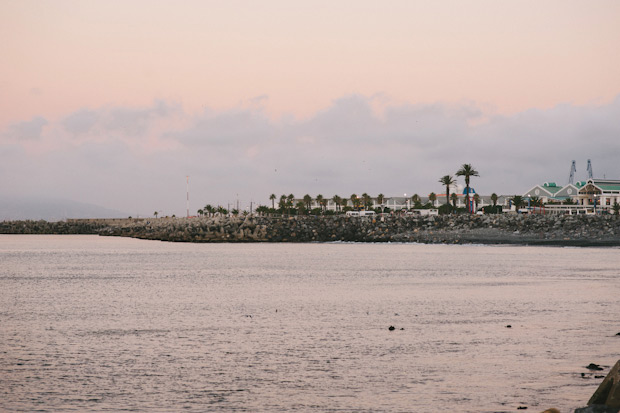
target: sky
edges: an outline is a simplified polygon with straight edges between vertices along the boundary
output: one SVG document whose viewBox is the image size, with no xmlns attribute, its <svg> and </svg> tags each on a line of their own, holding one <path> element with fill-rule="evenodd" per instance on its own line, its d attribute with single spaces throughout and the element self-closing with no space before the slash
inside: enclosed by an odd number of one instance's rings
<svg viewBox="0 0 620 413">
<path fill-rule="evenodd" d="M 0 197 L 15 199 L 22 197 L 59 198 L 100 205 L 140 216 L 186 214 L 186 176 L 189 180 L 191 214 L 205 205 L 269 204 L 269 194 L 344 196 L 364 193 L 394 196 L 443 192 L 439 179 L 469 162 L 481 173 L 471 184 L 480 194 L 518 195 L 545 181 L 567 184 L 572 160 L 577 160 L 577 180 L 586 179 L 586 160 L 591 159 L 595 177 L 620 178 L 620 3 L 616 1 L 498 1 L 494 0 L 398 1 L 190 1 L 0 0 Z"/>
</svg>

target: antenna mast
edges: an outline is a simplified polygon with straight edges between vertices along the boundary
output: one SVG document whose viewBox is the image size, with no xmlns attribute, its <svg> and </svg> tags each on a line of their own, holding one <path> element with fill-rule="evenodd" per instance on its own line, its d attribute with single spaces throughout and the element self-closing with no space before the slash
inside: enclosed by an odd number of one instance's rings
<svg viewBox="0 0 620 413">
<path fill-rule="evenodd" d="M 587 166 L 588 178 L 591 179 L 593 178 L 593 171 L 591 161 L 589 158 L 587 161 Z"/>
<path fill-rule="evenodd" d="M 569 179 L 569 184 L 574 184 L 574 174 L 576 171 L 576 161 L 574 160 L 573 159 L 572 164 Z"/>
<path fill-rule="evenodd" d="M 189 176 L 186 176 L 186 192 L 187 196 L 186 201 L 187 214 L 187 218 L 189 218 Z"/>
</svg>

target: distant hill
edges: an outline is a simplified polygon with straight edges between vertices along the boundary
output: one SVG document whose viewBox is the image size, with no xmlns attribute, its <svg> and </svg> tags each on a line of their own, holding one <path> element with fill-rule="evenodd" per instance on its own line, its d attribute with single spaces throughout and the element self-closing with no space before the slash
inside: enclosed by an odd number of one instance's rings
<svg viewBox="0 0 620 413">
<path fill-rule="evenodd" d="M 55 199 L 43 199 L 29 198 L 9 199 L 0 197 L 0 221 L 21 220 L 35 220 L 58 221 L 64 220 L 68 218 L 125 218 L 129 216 L 127 213 L 120 211 L 106 208 L 96 205 L 67 200 Z"/>
</svg>

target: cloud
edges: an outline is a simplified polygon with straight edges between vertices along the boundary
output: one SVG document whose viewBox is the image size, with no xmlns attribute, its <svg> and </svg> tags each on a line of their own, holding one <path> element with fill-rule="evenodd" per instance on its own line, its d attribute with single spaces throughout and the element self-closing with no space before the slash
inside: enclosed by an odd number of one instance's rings
<svg viewBox="0 0 620 413">
<path fill-rule="evenodd" d="M 190 174 L 191 202 L 197 208 L 207 203 L 224 205 L 232 201 L 268 203 L 269 194 L 315 194 L 348 196 L 353 193 L 396 195 L 438 193 L 443 189 L 437 181 L 442 175 L 454 174 L 462 163 L 472 163 L 481 174 L 471 182 L 479 193 L 518 194 L 543 181 L 567 182 L 571 160 L 577 160 L 577 180 L 584 179 L 587 158 L 592 160 L 596 177 L 620 178 L 620 123 L 620 97 L 607 105 L 591 106 L 560 105 L 547 110 L 533 109 L 509 116 L 493 114 L 469 102 L 454 104 L 395 104 L 381 96 L 382 112 L 375 111 L 376 97 L 349 95 L 333 101 L 329 106 L 307 119 L 270 119 L 260 106 L 252 105 L 220 111 L 208 109 L 198 114 L 185 113 L 179 105 L 159 101 L 144 107 L 111 107 L 79 110 L 55 122 L 40 118 L 14 125 L 8 132 L 29 137 L 28 150 L 34 143 L 42 145 L 35 155 L 21 147 L 27 142 L 14 140 L 0 145 L 0 163 L 14 178 L 0 181 L 0 191 L 47 191 L 54 195 L 147 215 L 156 209 L 166 214 L 183 214 L 185 206 L 185 176 Z"/>
<path fill-rule="evenodd" d="M 40 140 L 43 129 L 49 122 L 43 117 L 37 116 L 31 120 L 17 123 L 12 125 L 9 129 L 9 135 L 19 140 Z"/>
</svg>

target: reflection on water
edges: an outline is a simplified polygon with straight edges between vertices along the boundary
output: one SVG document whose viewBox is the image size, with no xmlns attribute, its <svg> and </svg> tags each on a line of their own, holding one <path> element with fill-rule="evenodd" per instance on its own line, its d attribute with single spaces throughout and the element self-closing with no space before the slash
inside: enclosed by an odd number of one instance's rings
<svg viewBox="0 0 620 413">
<path fill-rule="evenodd" d="M 565 411 L 584 405 L 601 380 L 583 367 L 592 362 L 608 366 L 618 360 L 618 333 L 620 249 L 460 246 L 393 244 L 179 244 L 90 236 L 0 236 L 0 410 L 70 410 L 169 409 L 271 411 L 275 410 L 414 411 L 513 412 L 520 405 L 537 412 L 553 406 Z"/>
</svg>

